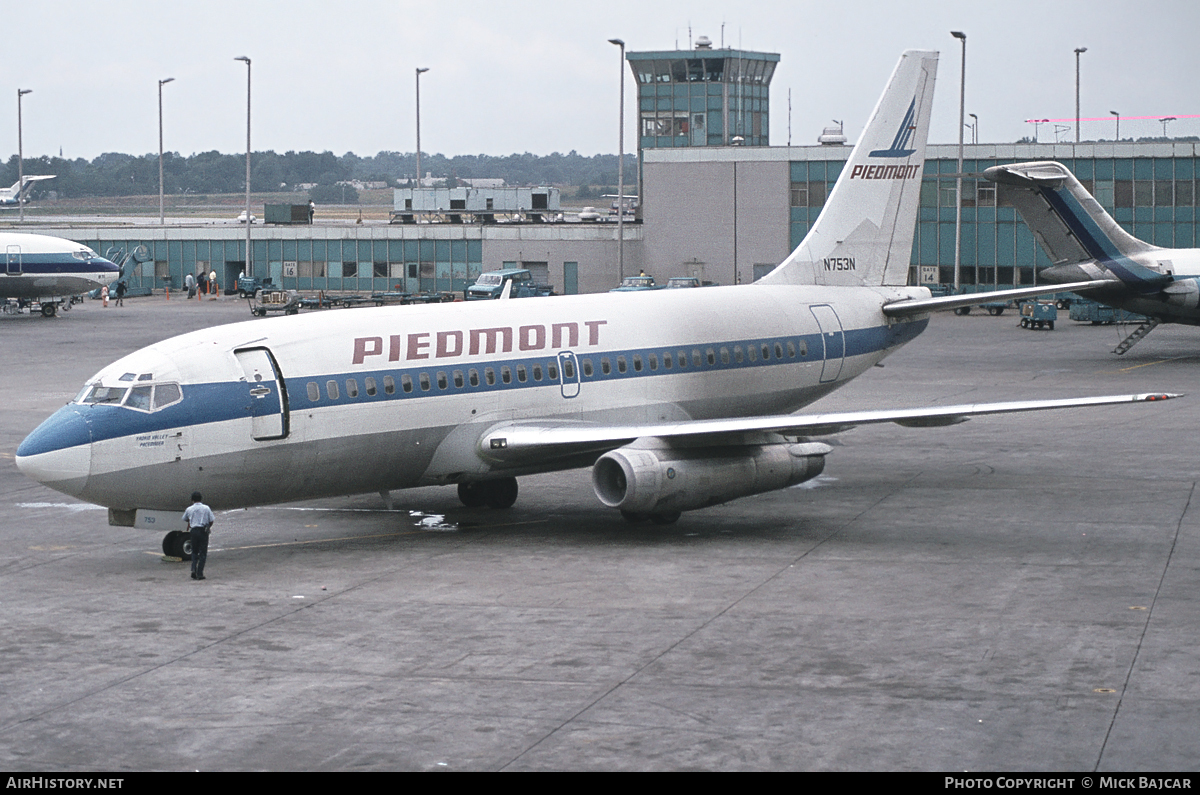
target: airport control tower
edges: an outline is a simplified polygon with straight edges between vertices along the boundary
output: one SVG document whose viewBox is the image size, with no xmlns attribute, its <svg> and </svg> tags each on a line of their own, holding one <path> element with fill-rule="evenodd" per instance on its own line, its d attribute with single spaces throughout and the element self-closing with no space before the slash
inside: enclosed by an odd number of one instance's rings
<svg viewBox="0 0 1200 795">
<path fill-rule="evenodd" d="M 769 146 L 769 85 L 780 55 L 773 53 L 714 48 L 708 37 L 700 36 L 694 50 L 628 52 L 626 56 L 638 85 L 639 111 L 639 150 L 655 148 L 701 146 Z"/>
</svg>

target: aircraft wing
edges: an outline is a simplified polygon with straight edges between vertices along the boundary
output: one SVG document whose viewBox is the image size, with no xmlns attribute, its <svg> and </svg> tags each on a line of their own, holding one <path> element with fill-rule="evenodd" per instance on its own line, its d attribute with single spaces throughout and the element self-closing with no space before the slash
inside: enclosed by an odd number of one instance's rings
<svg viewBox="0 0 1200 795">
<path fill-rule="evenodd" d="M 709 443 L 714 445 L 746 443 L 740 438 L 747 434 L 775 433 L 787 436 L 818 436 L 840 432 L 858 425 L 892 422 L 907 427 L 939 427 L 961 423 L 972 417 L 992 414 L 1089 407 L 1168 400 L 1182 395 L 1169 393 L 1143 393 L 1077 398 L 1002 402 L 887 410 L 875 410 L 811 414 L 799 414 L 632 425 L 608 425 L 565 421 L 561 422 L 517 421 L 493 426 L 480 438 L 480 454 L 493 462 L 513 465 L 568 457 L 592 452 L 601 453 L 627 444 L 639 438 L 654 437 L 684 444 Z"/>
<path fill-rule="evenodd" d="M 1034 287 L 1022 288 L 913 300 L 905 300 L 883 305 L 882 310 L 887 317 L 899 317 L 1000 301 L 1007 301 L 1060 292 L 1073 292 L 1110 286 L 1121 285 L 1120 281 L 1115 279 L 1107 280 L 1100 279 L 1059 284 L 1045 284 Z"/>
</svg>

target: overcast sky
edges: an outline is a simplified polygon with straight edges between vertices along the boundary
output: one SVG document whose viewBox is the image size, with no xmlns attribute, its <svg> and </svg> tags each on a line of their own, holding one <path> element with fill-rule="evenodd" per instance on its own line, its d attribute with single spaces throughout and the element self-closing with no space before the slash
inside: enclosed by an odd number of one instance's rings
<svg viewBox="0 0 1200 795">
<path fill-rule="evenodd" d="M 854 141 L 903 49 L 941 50 L 931 142 L 956 143 L 961 50 L 950 29 L 968 33 L 966 111 L 980 117 L 980 142 L 1013 141 L 1034 131 L 1024 119 L 1074 116 L 1074 47 L 1088 47 L 1082 61 L 1082 116 L 1107 119 L 1083 124 L 1083 137 L 1113 137 L 1112 109 L 1125 117 L 1178 115 L 1169 133 L 1200 135 L 1200 101 L 1199 1 L 1182 0 L 1009 0 L 1005 2 L 858 0 L 744 0 L 740 3 L 662 0 L 543 3 L 395 0 L 184 2 L 129 0 L 0 0 L 9 45 L 0 111 L 0 152 L 6 158 L 17 150 L 16 89 L 33 89 L 23 100 L 25 154 L 92 158 L 104 152 L 157 153 L 157 79 L 175 77 L 164 89 L 166 149 L 187 155 L 206 150 L 245 151 L 246 66 L 234 56 L 253 58 L 253 147 L 257 150 L 308 150 L 363 154 L 415 148 L 414 68 L 421 65 L 423 151 L 448 154 L 616 153 L 619 52 L 607 39 L 623 38 L 632 51 L 687 49 L 690 33 L 727 45 L 782 55 L 771 86 L 771 144 L 787 144 L 790 88 L 792 143 L 811 144 L 830 119 L 842 119 Z M 626 66 L 627 152 L 635 149 L 635 86 Z M 1162 134 L 1161 122 L 1124 120 L 1122 137 Z M 1042 125 L 1041 140 L 1053 139 L 1052 125 Z"/>
</svg>

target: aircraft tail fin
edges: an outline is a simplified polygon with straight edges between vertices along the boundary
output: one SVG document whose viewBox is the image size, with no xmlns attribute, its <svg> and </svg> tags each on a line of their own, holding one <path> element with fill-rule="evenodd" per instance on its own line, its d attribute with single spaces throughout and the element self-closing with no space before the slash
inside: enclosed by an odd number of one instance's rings
<svg viewBox="0 0 1200 795">
<path fill-rule="evenodd" d="M 1060 272 L 1067 281 L 1093 277 L 1076 266 L 1081 263 L 1096 262 L 1127 284 L 1153 289 L 1170 278 L 1134 262 L 1130 257 L 1159 248 L 1130 235 L 1109 215 L 1066 166 L 1052 160 L 993 166 L 984 172 L 984 177 L 998 185 L 998 203 L 1014 205 L 1055 267 L 1043 272 L 1050 276 Z"/>
<path fill-rule="evenodd" d="M 904 52 L 862 135 L 846 163 L 817 220 L 794 252 L 759 282 L 771 284 L 866 285 L 905 285 L 908 278 L 932 104 L 938 53 L 912 50 Z"/>
</svg>

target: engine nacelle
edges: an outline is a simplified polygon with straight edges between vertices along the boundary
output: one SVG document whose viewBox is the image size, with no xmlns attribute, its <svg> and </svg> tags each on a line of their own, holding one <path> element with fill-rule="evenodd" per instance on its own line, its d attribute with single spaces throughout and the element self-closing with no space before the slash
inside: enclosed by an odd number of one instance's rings
<svg viewBox="0 0 1200 795">
<path fill-rule="evenodd" d="M 1193 310 L 1200 306 L 1200 280 L 1193 278 L 1183 278 L 1175 281 L 1163 288 L 1164 296 L 1167 304 L 1189 310 Z"/>
<path fill-rule="evenodd" d="M 832 448 L 822 443 L 783 443 L 695 448 L 673 448 L 658 440 L 640 441 L 609 452 L 599 458 L 593 468 L 593 484 L 596 495 L 606 506 L 637 514 L 667 514 L 707 507 L 745 496 L 784 488 L 814 478 L 823 471 L 824 457 Z"/>
</svg>

